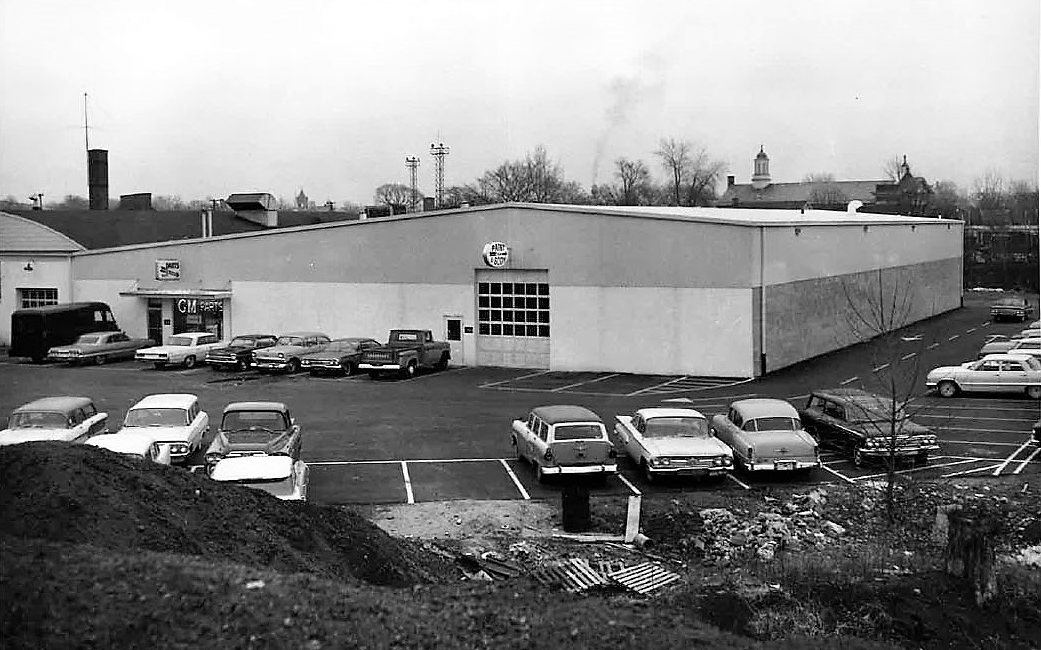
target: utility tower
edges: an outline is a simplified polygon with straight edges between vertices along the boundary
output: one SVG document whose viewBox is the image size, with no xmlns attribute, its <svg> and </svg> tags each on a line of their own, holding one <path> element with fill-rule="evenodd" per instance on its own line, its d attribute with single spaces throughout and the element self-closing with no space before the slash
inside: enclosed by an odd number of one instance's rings
<svg viewBox="0 0 1041 650">
<path fill-rule="evenodd" d="M 440 142 L 435 144 L 431 144 L 430 149 L 431 155 L 435 157 L 435 208 L 441 208 L 443 203 L 444 187 L 444 158 L 449 154 L 449 147 Z"/>
<path fill-rule="evenodd" d="M 406 165 L 410 170 L 410 185 L 409 212 L 417 212 L 418 194 L 417 179 L 418 167 L 420 163 L 420 158 L 413 156 L 409 156 L 405 158 Z"/>
</svg>

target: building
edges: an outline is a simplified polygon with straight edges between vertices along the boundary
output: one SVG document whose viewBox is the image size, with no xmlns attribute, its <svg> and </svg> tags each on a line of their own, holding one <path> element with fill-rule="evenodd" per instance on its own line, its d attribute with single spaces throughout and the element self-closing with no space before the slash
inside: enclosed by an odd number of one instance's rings
<svg viewBox="0 0 1041 650">
<path fill-rule="evenodd" d="M 860 201 L 862 212 L 928 216 L 932 190 L 924 178 L 913 176 L 905 155 L 899 170 L 900 181 L 895 182 L 884 180 L 858 180 L 773 183 L 770 172 L 770 159 L 762 147 L 754 159 L 752 181 L 747 184 L 736 183 L 733 175 L 727 176 L 727 187 L 716 205 L 720 207 L 782 209 L 819 209 L 842 210 L 852 201 Z"/>
<path fill-rule="evenodd" d="M 227 336 L 248 331 L 322 330 L 335 337 L 364 336 L 382 338 L 395 327 L 427 328 L 450 341 L 454 365 L 738 377 L 758 376 L 850 344 L 858 337 L 848 329 L 851 290 L 879 282 L 911 293 L 914 322 L 961 306 L 962 224 L 957 221 L 821 211 L 505 204 L 324 224 L 71 253 L 71 300 L 101 300 L 111 305 L 120 324 L 129 332 L 167 337 L 179 330 L 205 328 Z"/>
</svg>

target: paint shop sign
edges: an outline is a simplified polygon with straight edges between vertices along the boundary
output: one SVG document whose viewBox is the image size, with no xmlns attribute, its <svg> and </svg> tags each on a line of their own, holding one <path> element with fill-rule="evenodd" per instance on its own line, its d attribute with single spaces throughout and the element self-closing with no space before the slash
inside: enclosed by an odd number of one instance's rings
<svg viewBox="0 0 1041 650">
<path fill-rule="evenodd" d="M 504 268 L 509 260 L 509 248 L 507 244 L 503 242 L 491 242 L 484 245 L 482 253 L 482 257 L 486 265 L 492 268 Z"/>
</svg>

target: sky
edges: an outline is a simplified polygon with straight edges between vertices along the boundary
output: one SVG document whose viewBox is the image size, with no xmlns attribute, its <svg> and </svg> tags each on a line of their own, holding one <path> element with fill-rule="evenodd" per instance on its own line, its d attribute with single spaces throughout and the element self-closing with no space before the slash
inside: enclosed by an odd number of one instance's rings
<svg viewBox="0 0 1041 650">
<path fill-rule="evenodd" d="M 1038 176 L 1041 3 L 1036 0 L 751 0 L 728 2 L 697 0 L 386 0 L 382 2 L 185 0 L 158 2 L 125 0 L 0 0 L 0 197 L 44 193 L 46 202 L 71 194 L 86 196 L 85 107 L 90 147 L 108 149 L 110 196 L 138 192 L 202 199 L 263 190 L 290 200 L 301 189 L 314 201 L 370 203 L 377 185 L 410 182 L 405 157 L 420 157 L 419 189 L 430 196 L 434 190 L 433 143 L 446 144 L 445 185 L 471 183 L 485 171 L 543 146 L 567 176 L 584 187 L 613 180 L 613 161 L 621 157 L 642 160 L 664 180 L 653 153 L 662 137 L 689 141 L 728 165 L 737 182 L 749 182 L 754 156 L 764 146 L 774 182 L 795 182 L 812 173 L 830 173 L 840 180 L 882 179 L 885 161 L 905 154 L 914 174 L 968 188 L 985 172 L 1036 184 Z"/>
</svg>

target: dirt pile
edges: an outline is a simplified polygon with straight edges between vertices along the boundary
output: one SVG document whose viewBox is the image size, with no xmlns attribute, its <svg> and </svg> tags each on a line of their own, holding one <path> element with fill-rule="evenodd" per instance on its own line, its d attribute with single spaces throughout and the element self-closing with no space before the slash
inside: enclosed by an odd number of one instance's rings
<svg viewBox="0 0 1041 650">
<path fill-rule="evenodd" d="M 395 539 L 351 510 L 285 502 L 246 487 L 221 484 L 182 469 L 151 464 L 90 446 L 43 442 L 0 447 L 0 534 L 97 546 L 112 549 L 169 552 L 341 579 L 354 578 L 381 585 L 403 586 L 458 578 L 458 570 L 413 542 Z"/>
</svg>

